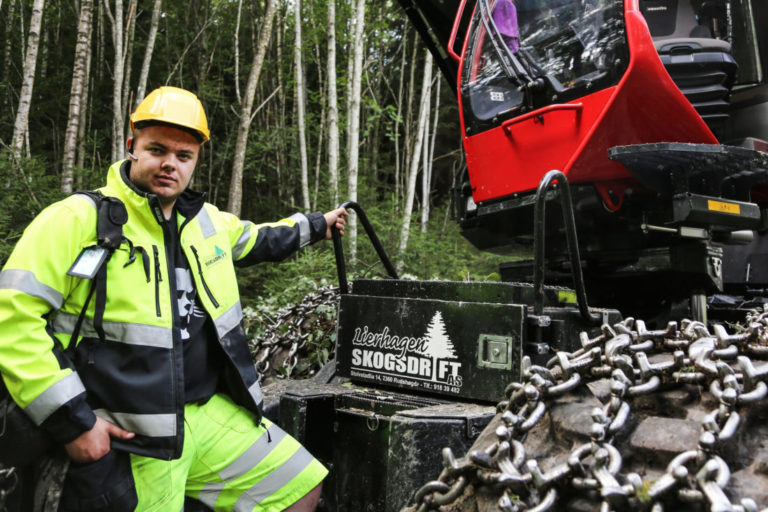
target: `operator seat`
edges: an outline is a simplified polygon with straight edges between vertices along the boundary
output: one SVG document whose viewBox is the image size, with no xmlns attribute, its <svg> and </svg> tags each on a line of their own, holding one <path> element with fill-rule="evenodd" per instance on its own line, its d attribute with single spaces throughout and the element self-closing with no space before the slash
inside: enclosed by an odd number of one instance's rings
<svg viewBox="0 0 768 512">
<path fill-rule="evenodd" d="M 730 93 L 738 67 L 731 53 L 731 46 L 729 42 L 714 38 L 710 27 L 700 22 L 695 5 L 701 10 L 706 2 L 691 0 L 640 0 L 640 9 L 646 19 L 654 44 L 663 64 L 673 80 L 716 136 L 721 136 L 728 118 L 730 103 L 729 99 Z"/>
</svg>

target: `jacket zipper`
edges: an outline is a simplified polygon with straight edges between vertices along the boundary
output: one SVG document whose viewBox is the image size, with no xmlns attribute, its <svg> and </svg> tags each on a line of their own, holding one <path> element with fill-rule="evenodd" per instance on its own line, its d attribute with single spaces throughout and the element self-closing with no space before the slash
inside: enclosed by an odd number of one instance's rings
<svg viewBox="0 0 768 512">
<path fill-rule="evenodd" d="M 178 323 L 178 302 L 175 295 L 177 287 L 175 276 L 175 256 L 176 246 L 169 232 L 169 227 L 163 216 L 159 203 L 154 203 L 157 218 L 162 229 L 166 260 L 165 267 L 167 272 L 168 290 L 170 298 L 172 330 L 171 367 L 171 396 L 174 396 L 177 422 L 176 444 L 174 455 L 170 458 L 177 458 L 181 456 L 184 438 L 184 426 L 183 422 L 184 396 L 183 357 L 180 346 L 181 342 Z M 160 267 L 158 249 L 154 246 L 158 276 Z M 150 204 L 157 200 L 156 196 L 151 200 Z M 176 237 L 181 237 L 179 232 Z M 175 209 L 172 214 L 175 215 Z"/>
<path fill-rule="evenodd" d="M 161 317 L 160 301 L 159 292 L 160 285 L 159 284 L 162 280 L 161 269 L 159 259 L 159 251 L 157 245 L 152 245 L 153 249 L 155 273 L 155 292 L 156 314 L 157 317 Z"/>
<path fill-rule="evenodd" d="M 201 282 L 206 293 L 209 299 L 215 308 L 219 308 L 219 304 L 214 297 L 207 284 L 204 277 L 202 269 L 197 250 L 193 245 L 189 245 L 194 255 L 196 261 Z"/>
</svg>

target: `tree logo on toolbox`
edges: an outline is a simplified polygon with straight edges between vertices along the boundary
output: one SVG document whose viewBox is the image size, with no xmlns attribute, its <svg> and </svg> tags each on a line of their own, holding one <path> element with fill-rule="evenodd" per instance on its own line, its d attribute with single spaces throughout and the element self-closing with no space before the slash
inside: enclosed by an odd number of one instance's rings
<svg viewBox="0 0 768 512">
<path fill-rule="evenodd" d="M 431 357 L 434 362 L 433 367 L 438 370 L 434 372 L 432 380 L 438 382 L 444 382 L 451 385 L 461 386 L 462 379 L 458 372 L 461 366 L 461 362 L 453 362 L 449 360 L 458 358 L 452 342 L 447 334 L 441 312 L 437 311 L 429 323 L 425 337 L 428 341 L 428 345 L 423 354 Z"/>
<path fill-rule="evenodd" d="M 459 372 L 462 366 L 453 344 L 447 333 L 442 314 L 438 311 L 434 315 L 427 326 L 424 336 L 420 337 L 398 336 L 390 334 L 388 326 L 379 332 L 372 332 L 368 326 L 358 327 L 354 331 L 352 357 L 353 375 L 385 382 L 421 387 L 436 391 L 459 392 L 463 380 Z M 413 379 L 407 381 L 402 378 Z"/>
</svg>

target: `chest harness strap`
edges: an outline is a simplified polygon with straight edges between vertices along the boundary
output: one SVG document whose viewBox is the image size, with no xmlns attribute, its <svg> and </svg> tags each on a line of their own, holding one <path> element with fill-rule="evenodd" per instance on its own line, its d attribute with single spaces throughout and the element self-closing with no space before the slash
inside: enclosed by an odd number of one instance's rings
<svg viewBox="0 0 768 512">
<path fill-rule="evenodd" d="M 70 348 L 73 349 L 77 340 L 87 310 L 94 293 L 96 297 L 93 324 L 100 341 L 104 342 L 106 338 L 103 326 L 103 318 L 106 304 L 107 290 L 107 264 L 113 254 L 123 243 L 127 243 L 129 247 L 129 259 L 124 266 L 131 264 L 136 260 L 136 251 L 141 254 L 145 274 L 149 283 L 149 256 L 142 247 L 135 247 L 131 241 L 123 235 L 123 225 L 128 221 L 128 214 L 123 202 L 114 197 L 104 195 L 97 191 L 78 191 L 77 193 L 87 196 L 96 203 L 97 215 L 97 246 L 106 250 L 106 256 L 100 264 L 92 280 L 90 290 L 72 333 L 70 340 Z"/>
</svg>

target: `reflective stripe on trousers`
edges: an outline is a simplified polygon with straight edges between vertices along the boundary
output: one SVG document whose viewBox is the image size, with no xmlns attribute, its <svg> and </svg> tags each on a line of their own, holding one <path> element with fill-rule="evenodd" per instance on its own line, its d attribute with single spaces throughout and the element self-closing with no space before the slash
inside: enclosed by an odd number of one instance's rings
<svg viewBox="0 0 768 512">
<path fill-rule="evenodd" d="M 276 511 L 286 508 L 317 486 L 327 474 L 327 470 L 293 438 L 266 419 L 258 427 L 252 413 L 236 405 L 225 395 L 217 394 L 204 404 L 187 404 L 185 408 L 185 431 L 184 450 L 180 459 L 168 461 L 132 455 L 132 463 L 139 499 L 139 510 L 182 510 L 185 495 L 199 500 L 215 510 L 249 511 L 253 510 Z M 186 482 L 185 486 L 179 485 L 182 480 Z"/>
</svg>

